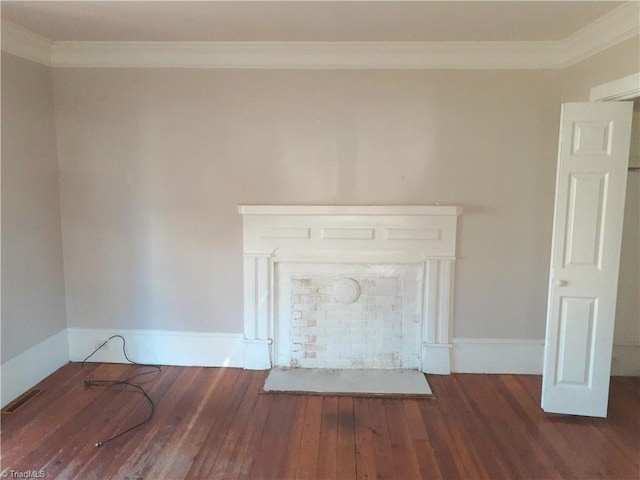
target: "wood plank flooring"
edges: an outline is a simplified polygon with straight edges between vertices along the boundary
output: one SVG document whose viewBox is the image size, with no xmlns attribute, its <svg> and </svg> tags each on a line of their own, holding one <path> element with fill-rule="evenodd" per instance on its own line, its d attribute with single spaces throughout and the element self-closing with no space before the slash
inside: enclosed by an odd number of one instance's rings
<svg viewBox="0 0 640 480">
<path fill-rule="evenodd" d="M 148 403 L 138 392 L 84 387 L 84 378 L 127 378 L 135 369 L 129 365 L 70 363 L 40 383 L 42 393 L 12 414 L 2 414 L 1 470 L 11 478 L 11 472 L 41 471 L 49 478 L 106 479 L 365 479 L 561 479 L 640 478 L 640 378 L 612 377 L 609 414 L 607 420 L 544 414 L 539 407 L 541 380 L 539 376 L 497 375 L 474 375 L 428 376 L 436 399 L 394 399 L 266 394 L 260 392 L 267 372 L 224 368 L 164 367 L 158 377 L 140 378 L 157 407 L 150 423 L 97 449 L 95 444 L 143 420 L 149 411 Z"/>
</svg>

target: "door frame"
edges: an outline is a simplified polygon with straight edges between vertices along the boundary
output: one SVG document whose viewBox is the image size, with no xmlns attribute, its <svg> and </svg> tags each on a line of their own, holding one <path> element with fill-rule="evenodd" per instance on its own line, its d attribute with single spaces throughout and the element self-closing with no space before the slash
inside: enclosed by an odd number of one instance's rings
<svg viewBox="0 0 640 480">
<path fill-rule="evenodd" d="M 606 101 L 629 100 L 640 96 L 640 72 L 628 75 L 628 76 L 595 86 L 591 88 L 589 101 L 594 102 Z"/>
</svg>

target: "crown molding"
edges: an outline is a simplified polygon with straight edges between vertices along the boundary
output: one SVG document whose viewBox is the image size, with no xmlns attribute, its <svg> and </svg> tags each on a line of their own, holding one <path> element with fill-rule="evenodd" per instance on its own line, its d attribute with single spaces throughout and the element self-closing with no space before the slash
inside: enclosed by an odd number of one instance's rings
<svg viewBox="0 0 640 480">
<path fill-rule="evenodd" d="M 563 63 L 553 42 L 315 42 L 202 42 L 177 43 L 167 42 L 56 42 L 53 47 L 51 61 L 53 67 L 150 67 L 195 68 L 356 69 L 524 69 L 557 68 Z"/>
<path fill-rule="evenodd" d="M 560 42 L 559 46 L 564 58 L 563 67 L 568 67 L 632 37 L 640 34 L 640 1 L 630 1 L 613 10 Z"/>
<path fill-rule="evenodd" d="M 174 68 L 320 69 L 554 69 L 568 67 L 627 39 L 640 34 L 640 2 L 632 1 L 624 4 L 563 40 L 556 41 L 502 42 L 65 42 L 54 42 L 3 19 L 1 50 L 51 67 L 120 68 L 151 67 Z"/>
<path fill-rule="evenodd" d="M 51 66 L 51 58 L 53 42 L 24 28 L 2 18 L 0 26 L 1 36 L 1 49 L 6 52 L 44 65 Z"/>
</svg>

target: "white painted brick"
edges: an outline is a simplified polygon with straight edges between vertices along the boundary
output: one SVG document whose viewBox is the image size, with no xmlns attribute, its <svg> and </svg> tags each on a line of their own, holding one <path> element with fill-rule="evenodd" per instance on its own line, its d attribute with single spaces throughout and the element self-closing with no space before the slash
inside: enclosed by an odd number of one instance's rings
<svg viewBox="0 0 640 480">
<path fill-rule="evenodd" d="M 300 323 L 304 323 L 304 321 L 313 319 L 317 318 L 316 316 L 316 312 L 311 309 L 309 310 L 303 310 L 302 312 L 301 319 L 303 322 Z M 314 307 L 311 304 L 310 307 Z"/>
<path fill-rule="evenodd" d="M 358 360 L 364 360 L 369 357 L 368 352 L 366 349 L 365 349 L 354 349 L 349 356 L 351 359 Z"/>
<path fill-rule="evenodd" d="M 361 295 L 359 301 L 364 304 L 368 307 L 370 305 L 375 305 L 375 296 L 373 295 Z"/>
<path fill-rule="evenodd" d="M 310 311 L 314 310 L 312 304 L 308 304 L 296 303 L 294 305 L 295 310 L 301 311 L 304 314 L 305 311 Z"/>
<path fill-rule="evenodd" d="M 333 315 L 335 320 L 340 321 L 338 322 L 343 322 L 349 319 L 350 315 L 349 311 L 345 310 L 341 310 L 339 311 L 338 311 Z"/>
<path fill-rule="evenodd" d="M 291 339 L 292 343 L 297 344 L 303 345 L 309 343 L 315 343 L 317 339 L 318 338 L 314 335 L 296 335 Z"/>
<path fill-rule="evenodd" d="M 384 295 L 378 295 L 380 296 L 376 296 L 376 305 L 385 306 L 390 306 L 395 304 L 396 302 L 396 298 L 392 296 Z"/>
<path fill-rule="evenodd" d="M 388 290 L 399 290 L 400 283 L 400 279 L 393 277 L 378 277 L 375 282 L 375 286 L 379 288 L 384 288 Z"/>
<path fill-rule="evenodd" d="M 316 327 L 309 327 L 302 325 L 296 327 L 291 329 L 290 334 L 291 337 L 293 337 L 309 335 L 317 334 L 318 333 L 312 330 Z"/>
<path fill-rule="evenodd" d="M 336 359 L 331 362 L 332 366 L 331 368 L 349 368 L 351 363 L 350 360 L 342 359 Z"/>
<path fill-rule="evenodd" d="M 361 297 L 353 304 L 342 304 L 333 300 L 332 291 L 336 278 L 323 277 L 317 278 L 303 277 L 292 279 L 292 310 L 290 336 L 293 343 L 292 364 L 306 368 L 391 368 L 407 362 L 416 366 L 419 343 L 419 323 L 412 329 L 402 324 L 411 322 L 412 318 L 402 320 L 403 298 L 400 294 L 401 282 L 396 278 L 390 277 L 357 279 L 361 288 Z M 401 339 L 404 332 L 407 338 Z"/>
<path fill-rule="evenodd" d="M 366 306 L 365 304 L 361 302 L 357 302 L 350 305 L 348 311 L 353 312 L 361 312 L 366 311 Z"/>
</svg>

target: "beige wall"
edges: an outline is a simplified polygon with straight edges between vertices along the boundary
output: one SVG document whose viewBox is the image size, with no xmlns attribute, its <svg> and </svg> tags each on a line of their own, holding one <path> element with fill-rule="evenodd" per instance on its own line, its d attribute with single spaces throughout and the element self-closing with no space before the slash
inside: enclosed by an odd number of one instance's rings
<svg viewBox="0 0 640 480">
<path fill-rule="evenodd" d="M 555 71 L 310 71 L 130 69 L 56 69 L 53 77 L 60 162 L 68 321 L 71 327 L 160 329 L 225 332 L 242 332 L 241 218 L 235 210 L 240 203 L 418 204 L 436 202 L 464 206 L 460 224 L 454 335 L 460 337 L 543 338 L 544 332 L 562 73 Z"/>
<path fill-rule="evenodd" d="M 235 209 L 239 203 L 450 203 L 464 206 L 460 227 L 454 336 L 461 337 L 543 338 L 544 331 L 559 110 L 560 101 L 587 101 L 590 87 L 638 71 L 638 37 L 563 71 L 304 71 L 129 69 L 58 69 L 53 72 L 56 129 L 52 120 L 51 69 L 2 53 L 2 363 L 66 326 L 56 170 L 56 130 L 60 157 L 68 326 L 95 328 L 129 328 L 232 332 L 242 331 L 241 220 Z M 637 271 L 624 266 L 638 264 L 638 183 L 629 182 L 618 316 L 637 318 Z M 634 343 L 639 335 L 638 322 L 617 320 L 616 343 Z"/>
<path fill-rule="evenodd" d="M 635 36 L 621 43 L 572 66 L 564 70 L 562 76 L 563 81 L 562 96 L 562 102 L 582 102 L 589 101 L 590 91 L 592 87 L 636 73 L 640 71 L 640 36 Z"/>
<path fill-rule="evenodd" d="M 2 288 L 1 303 L 2 313 L 2 363 L 12 358 L 66 327 L 65 304 L 55 132 L 50 68 L 2 52 L 2 144 L 1 148 L 2 168 L 1 202 Z"/>
<path fill-rule="evenodd" d="M 627 183 L 627 193 L 624 218 L 620 269 L 614 337 L 614 344 L 631 345 L 640 345 L 640 171 L 629 171 Z"/>
<path fill-rule="evenodd" d="M 637 67 L 638 40 L 630 40 L 564 71 L 305 71 L 125 69 L 57 69 L 52 73 L 60 161 L 68 325 L 92 328 L 129 328 L 232 332 L 242 331 L 241 220 L 235 209 L 239 203 L 446 203 L 462 205 L 454 333 L 456 337 L 543 338 L 544 330 L 559 109 L 560 101 L 587 100 L 590 87 L 632 73 Z M 55 168 L 55 138 L 49 69 L 3 53 L 2 267 L 3 361 L 65 327 L 65 320 Z M 620 314 L 632 319 L 637 305 L 624 294 L 638 277 L 625 269 L 621 274 Z M 622 267 L 632 262 L 638 230 L 626 220 Z M 617 321 L 616 342 L 639 337 L 636 323 Z M 627 211 L 639 194 L 631 182 Z M 625 217 L 638 219 L 633 209 Z"/>
</svg>

